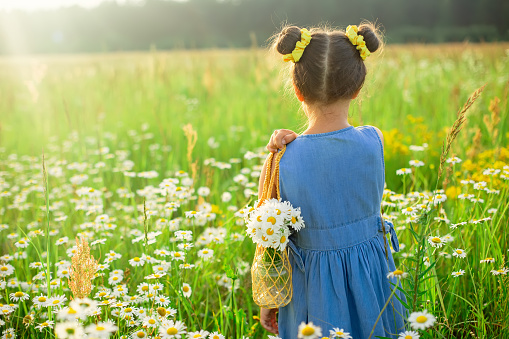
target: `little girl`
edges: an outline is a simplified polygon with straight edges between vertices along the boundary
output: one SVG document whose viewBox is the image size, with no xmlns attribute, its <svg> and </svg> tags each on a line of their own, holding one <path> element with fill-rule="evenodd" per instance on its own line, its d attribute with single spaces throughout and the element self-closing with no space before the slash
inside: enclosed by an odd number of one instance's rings
<svg viewBox="0 0 509 339">
<path fill-rule="evenodd" d="M 287 148 L 280 162 L 280 190 L 281 198 L 300 208 L 306 227 L 290 237 L 290 261 L 292 268 L 293 297 L 288 305 L 279 309 L 261 309 L 261 323 L 264 328 L 284 339 L 315 338 L 321 330 L 321 336 L 361 339 L 381 337 L 396 338 L 404 328 L 405 311 L 400 301 L 406 299 L 399 289 L 392 297 L 385 310 L 381 312 L 398 282 L 389 273 L 396 270 L 389 246 L 392 242 L 393 251 L 400 251 L 392 223 L 382 220 L 380 211 L 385 179 L 382 134 L 378 128 L 371 126 L 352 127 L 347 120 L 350 101 L 358 96 L 366 76 L 365 59 L 382 45 L 372 24 L 358 26 L 349 26 L 346 31 L 306 30 L 293 26 L 284 28 L 274 43 L 274 48 L 283 55 L 283 60 L 292 62 L 291 72 L 295 92 L 308 119 L 308 127 L 300 136 L 289 130 L 275 131 L 267 148 L 274 153 L 286 143 Z M 260 193 L 266 174 L 266 162 L 260 180 Z M 383 228 L 391 237 L 384 238 Z"/>
</svg>

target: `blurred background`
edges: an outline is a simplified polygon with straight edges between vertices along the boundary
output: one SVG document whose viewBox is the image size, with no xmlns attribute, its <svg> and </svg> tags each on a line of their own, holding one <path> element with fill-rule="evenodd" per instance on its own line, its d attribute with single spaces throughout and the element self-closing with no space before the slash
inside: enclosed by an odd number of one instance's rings
<svg viewBox="0 0 509 339">
<path fill-rule="evenodd" d="M 322 23 L 344 27 L 350 24 L 358 24 L 363 19 L 383 24 L 388 43 L 403 43 L 407 42 L 430 43 L 461 41 L 480 42 L 509 41 L 509 1 L 505 0 L 363 0 L 349 1 L 327 0 L 314 1 L 306 0 L 190 0 L 184 1 L 156 0 L 0 0 L 0 54 L 104 52 L 143 50 L 155 49 L 159 50 L 199 48 L 241 48 L 266 45 L 267 39 L 279 29 L 284 22 L 305 26 L 310 26 Z"/>
</svg>

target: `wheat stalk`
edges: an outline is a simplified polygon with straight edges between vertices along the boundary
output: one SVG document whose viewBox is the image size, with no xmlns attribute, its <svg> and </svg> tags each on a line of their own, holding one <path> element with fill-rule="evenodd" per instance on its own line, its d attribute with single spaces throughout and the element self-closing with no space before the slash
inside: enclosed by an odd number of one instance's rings
<svg viewBox="0 0 509 339">
<path fill-rule="evenodd" d="M 86 240 L 83 238 L 81 244 L 76 237 L 76 243 L 77 247 L 75 255 L 71 258 L 72 262 L 69 272 L 69 278 L 68 283 L 75 299 L 88 297 L 92 289 L 92 280 L 97 269 L 98 263 L 90 253 L 90 249 Z"/>
<path fill-rule="evenodd" d="M 467 100 L 463 106 L 457 113 L 457 118 L 453 124 L 451 129 L 448 134 L 445 142 L 442 146 L 442 152 L 440 158 L 440 164 L 438 173 L 438 177 L 437 182 L 441 177 L 443 169 L 443 165 L 450 150 L 452 143 L 455 139 L 462 128 L 463 123 L 464 123 L 466 118 L 465 114 L 466 112 L 478 98 L 484 89 L 486 85 L 485 84 L 474 92 Z"/>
<path fill-rule="evenodd" d="M 192 178 L 194 183 L 196 175 L 197 169 L 197 161 L 193 162 L 192 155 L 192 153 L 197 141 L 197 132 L 193 129 L 192 124 L 189 123 L 182 127 L 187 140 L 187 160 L 191 168 Z"/>
</svg>

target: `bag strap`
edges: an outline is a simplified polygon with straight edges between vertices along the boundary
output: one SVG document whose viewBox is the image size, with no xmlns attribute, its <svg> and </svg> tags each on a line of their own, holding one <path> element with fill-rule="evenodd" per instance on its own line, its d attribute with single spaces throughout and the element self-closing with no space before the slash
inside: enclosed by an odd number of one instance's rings
<svg viewBox="0 0 509 339">
<path fill-rule="evenodd" d="M 383 205 L 381 208 L 381 219 L 382 227 L 384 242 L 385 255 L 387 263 L 388 265 L 389 263 L 387 246 L 388 239 L 387 241 L 385 225 L 383 215 Z"/>
<path fill-rule="evenodd" d="M 263 187 L 262 195 L 256 207 L 260 207 L 264 201 L 270 199 L 272 194 L 272 189 L 275 185 L 276 189 L 277 197 L 279 199 L 281 198 L 280 194 L 279 179 L 279 164 L 282 157 L 286 149 L 286 145 L 284 145 L 282 149 L 278 152 L 275 160 L 274 169 L 271 174 L 272 164 L 274 156 L 274 152 L 270 154 L 267 161 L 267 165 Z"/>
</svg>

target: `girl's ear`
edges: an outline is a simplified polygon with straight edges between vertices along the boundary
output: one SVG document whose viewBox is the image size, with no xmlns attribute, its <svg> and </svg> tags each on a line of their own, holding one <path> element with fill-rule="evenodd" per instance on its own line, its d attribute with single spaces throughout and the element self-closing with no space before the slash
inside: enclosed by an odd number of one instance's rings
<svg viewBox="0 0 509 339">
<path fill-rule="evenodd" d="M 295 84 L 293 84 L 294 90 L 297 97 L 300 102 L 304 102 L 304 98 L 302 94 L 298 88 L 297 88 Z"/>
<path fill-rule="evenodd" d="M 356 98 L 360 92 L 361 88 L 360 88 L 353 94 L 352 99 L 352 100 Z"/>
</svg>

